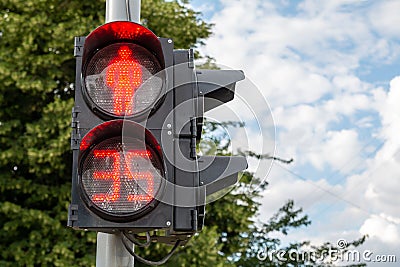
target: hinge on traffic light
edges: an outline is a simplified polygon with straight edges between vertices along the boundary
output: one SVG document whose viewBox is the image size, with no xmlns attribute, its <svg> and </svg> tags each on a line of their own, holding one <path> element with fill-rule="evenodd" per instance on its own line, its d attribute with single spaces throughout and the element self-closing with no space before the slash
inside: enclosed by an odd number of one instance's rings
<svg viewBox="0 0 400 267">
<path fill-rule="evenodd" d="M 191 137 L 190 144 L 190 157 L 194 159 L 197 157 L 196 147 L 197 141 L 196 139 L 197 135 L 197 124 L 195 116 L 190 119 L 190 130 L 191 134 L 190 139 Z"/>
<path fill-rule="evenodd" d="M 192 209 L 194 210 L 191 210 L 192 222 L 192 227 L 193 231 L 198 231 L 198 211 L 196 209 Z"/>
<path fill-rule="evenodd" d="M 72 121 L 71 126 L 72 130 L 71 137 L 71 148 L 72 150 L 79 149 L 79 145 L 81 138 L 81 136 L 79 130 L 79 126 L 80 128 L 79 122 L 77 118 L 80 111 L 79 107 L 75 106 L 77 107 L 73 107 L 72 112 Z"/>
<path fill-rule="evenodd" d="M 85 40 L 85 37 L 75 37 L 74 42 L 74 57 L 81 57 L 83 54 L 83 48 Z"/>
<path fill-rule="evenodd" d="M 194 68 L 194 54 L 193 49 L 189 49 L 188 52 L 189 59 L 188 60 L 188 67 L 190 68 Z"/>
<path fill-rule="evenodd" d="M 70 227 L 74 227 L 74 221 L 75 223 L 78 219 L 77 210 L 78 212 L 78 205 L 72 205 L 72 203 L 69 207 L 68 212 L 68 226 Z"/>
</svg>

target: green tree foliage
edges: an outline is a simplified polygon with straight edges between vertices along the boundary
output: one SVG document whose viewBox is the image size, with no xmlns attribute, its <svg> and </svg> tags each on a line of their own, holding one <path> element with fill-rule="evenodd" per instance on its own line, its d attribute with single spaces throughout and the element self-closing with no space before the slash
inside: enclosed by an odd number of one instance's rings
<svg viewBox="0 0 400 267">
<path fill-rule="evenodd" d="M 82 1 L 78 0 L 1 0 L 0 5 L 0 206 L 0 266 L 95 266 L 95 233 L 85 233 L 66 228 L 67 210 L 70 199 L 71 175 L 70 128 L 75 76 L 75 61 L 73 57 L 73 36 L 84 36 L 104 22 L 105 8 L 105 0 Z M 209 36 L 211 26 L 200 20 L 198 14 L 180 2 L 167 2 L 160 0 L 143 0 L 142 13 L 144 21 L 157 35 L 173 38 L 178 49 L 194 46 Z"/>
</svg>

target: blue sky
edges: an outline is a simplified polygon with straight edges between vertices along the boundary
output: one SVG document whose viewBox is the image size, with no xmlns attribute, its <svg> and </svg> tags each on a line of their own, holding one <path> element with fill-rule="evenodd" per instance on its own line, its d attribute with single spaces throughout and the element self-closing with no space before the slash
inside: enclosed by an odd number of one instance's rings
<svg viewBox="0 0 400 267">
<path fill-rule="evenodd" d="M 303 208 L 313 222 L 311 226 L 291 232 L 284 240 L 311 240 L 315 243 L 334 242 L 341 238 L 351 241 L 366 233 L 370 236 L 362 249 L 368 249 L 377 254 L 395 254 L 400 262 L 400 210 L 398 206 L 400 200 L 400 106 L 397 102 L 400 98 L 400 18 L 400 0 L 369 1 L 365 0 L 333 0 L 329 1 L 311 0 L 298 1 L 280 0 L 256 0 L 252 1 L 236 0 L 192 0 L 191 5 L 197 10 L 202 11 L 205 19 L 215 24 L 212 36 L 200 50 L 216 59 L 218 63 L 236 69 L 243 69 L 249 81 L 238 85 L 236 102 L 229 105 L 237 114 L 233 117 L 242 119 L 249 126 L 245 133 L 231 133 L 238 147 L 244 145 L 261 153 L 271 153 L 284 158 L 295 158 L 294 163 L 288 166 L 275 163 L 269 170 L 270 162 L 251 162 L 251 167 L 258 176 L 267 178 L 270 184 L 264 195 L 260 219 L 265 220 L 289 199 L 294 199 L 296 204 Z M 232 119 L 232 115 L 219 115 L 221 120 Z M 271 132 L 272 118 L 277 132 Z M 247 113 L 240 106 L 247 103 Z"/>
</svg>

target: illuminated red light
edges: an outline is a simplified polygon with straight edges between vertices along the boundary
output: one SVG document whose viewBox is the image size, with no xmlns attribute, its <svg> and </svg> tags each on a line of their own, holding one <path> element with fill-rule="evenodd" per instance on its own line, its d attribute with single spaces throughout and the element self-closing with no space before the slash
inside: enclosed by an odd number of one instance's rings
<svg viewBox="0 0 400 267">
<path fill-rule="evenodd" d="M 151 172 L 145 172 L 143 173 L 139 173 L 135 175 L 136 176 L 131 178 L 134 179 L 140 180 L 138 179 L 144 180 L 146 181 L 148 190 L 146 195 L 140 194 L 141 195 L 137 195 L 139 194 L 133 195 L 134 194 L 128 195 L 127 200 L 130 201 L 139 201 L 150 202 L 154 197 L 154 190 L 153 192 L 154 184 L 154 178 Z"/>
<path fill-rule="evenodd" d="M 95 180 L 104 181 L 112 181 L 111 191 L 107 193 L 97 193 L 92 196 L 92 200 L 95 202 L 115 202 L 121 199 L 121 177 L 130 180 L 134 180 L 137 182 L 140 180 L 145 180 L 146 182 L 145 188 L 141 188 L 146 194 L 129 194 L 126 198 L 127 201 L 141 201 L 150 202 L 154 197 L 154 176 L 150 171 L 132 173 L 127 164 L 133 164 L 135 159 L 140 158 L 151 158 L 152 155 L 150 151 L 146 150 L 129 151 L 125 152 L 125 156 L 116 150 L 93 150 L 94 159 L 99 159 L 110 158 L 112 167 L 111 171 L 99 171 L 97 170 L 93 172 L 93 177 Z"/>
<path fill-rule="evenodd" d="M 96 52 L 90 59 L 85 67 L 84 76 L 86 101 L 90 101 L 97 107 L 96 112 L 100 111 L 104 114 L 120 117 L 131 116 L 135 116 L 148 111 L 153 108 L 161 94 L 163 89 L 164 75 L 160 72 L 162 69 L 154 55 L 149 51 L 137 44 L 124 42 L 120 43 L 114 43 L 103 48 Z"/>
<path fill-rule="evenodd" d="M 120 158 L 119 154 L 117 150 L 94 150 L 94 158 L 111 158 L 113 161 L 112 165 L 115 167 L 109 172 L 103 171 L 95 171 L 93 174 L 94 179 L 103 180 L 113 180 L 112 192 L 107 194 L 103 193 L 95 194 L 91 197 L 94 202 L 101 202 L 105 201 L 109 202 L 113 202 L 117 201 L 120 197 L 120 192 L 121 186 L 120 175 L 121 165 Z"/>
<path fill-rule="evenodd" d="M 127 162 L 132 162 L 133 159 L 138 157 L 151 159 L 152 157 L 152 153 L 150 151 L 146 150 L 136 150 L 134 151 L 130 151 L 125 153 L 125 156 L 127 160 Z"/>
<path fill-rule="evenodd" d="M 158 203 L 157 199 L 163 193 L 163 184 L 164 170 L 160 150 L 156 150 L 159 146 L 153 135 L 140 125 L 129 121 L 125 123 L 121 120 L 112 120 L 104 123 L 91 130 L 82 140 L 84 145 L 80 147 L 79 174 L 82 191 L 82 197 L 87 201 L 88 207 L 97 211 L 106 216 L 126 217 L 135 216 L 149 211 Z M 125 132 L 126 136 L 121 137 Z"/>
<path fill-rule="evenodd" d="M 121 46 L 118 51 L 118 55 L 116 59 L 112 61 L 106 72 L 106 82 L 108 86 L 112 89 L 114 98 L 114 114 L 119 115 L 129 114 L 133 113 L 133 97 L 136 90 L 142 83 L 142 72 L 141 67 L 132 56 L 132 52 L 128 46 Z"/>
</svg>

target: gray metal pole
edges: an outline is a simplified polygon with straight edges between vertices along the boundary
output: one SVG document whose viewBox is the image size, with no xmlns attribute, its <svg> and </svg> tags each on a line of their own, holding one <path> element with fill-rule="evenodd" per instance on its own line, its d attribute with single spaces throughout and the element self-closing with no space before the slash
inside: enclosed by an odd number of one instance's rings
<svg viewBox="0 0 400 267">
<path fill-rule="evenodd" d="M 134 259 L 125 248 L 119 236 L 115 234 L 108 234 L 98 232 L 97 237 L 96 267 L 134 267 Z M 106 14 L 105 21 L 106 23 L 114 21 L 130 21 L 140 23 L 140 18 L 141 0 L 106 0 Z M 134 249 L 134 245 L 132 245 L 132 250 Z"/>
<path fill-rule="evenodd" d="M 96 267 L 134 267 L 134 258 L 129 253 L 124 246 L 119 235 L 113 234 L 99 233 L 97 235 L 97 240 L 96 263 Z"/>
<path fill-rule="evenodd" d="M 140 18 L 141 0 L 106 0 L 106 16 L 105 21 L 106 23 L 114 21 L 130 21 L 140 23 Z"/>
</svg>

